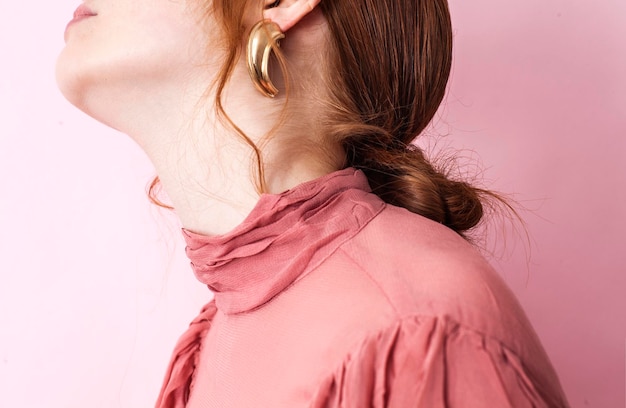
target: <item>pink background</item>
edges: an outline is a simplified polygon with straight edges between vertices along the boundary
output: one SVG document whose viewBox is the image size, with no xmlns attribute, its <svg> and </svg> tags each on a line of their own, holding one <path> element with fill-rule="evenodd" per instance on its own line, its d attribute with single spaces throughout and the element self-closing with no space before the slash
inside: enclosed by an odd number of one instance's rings
<svg viewBox="0 0 626 408">
<path fill-rule="evenodd" d="M 195 281 L 188 267 L 175 218 L 149 204 L 143 192 L 153 173 L 151 165 L 129 138 L 99 124 L 72 108 L 57 91 L 54 79 L 54 61 L 63 44 L 63 28 L 77 5 L 76 0 L 57 0 L 53 2 L 0 2 L 0 285 L 0 407 L 148 407 L 154 402 L 173 343 L 210 294 Z M 519 297 L 553 361 L 573 407 L 623 407 L 625 395 L 626 295 L 626 253 L 623 235 L 626 227 L 626 2 L 622 0 L 584 1 L 580 0 L 472 1 L 451 0 L 456 39 L 456 57 L 449 96 L 431 133 L 447 134 L 438 144 L 475 151 L 485 165 L 484 176 L 492 188 L 511 193 L 527 210 L 522 212 L 531 237 L 529 262 L 522 243 L 497 243 L 501 257 L 493 262 Z"/>
</svg>

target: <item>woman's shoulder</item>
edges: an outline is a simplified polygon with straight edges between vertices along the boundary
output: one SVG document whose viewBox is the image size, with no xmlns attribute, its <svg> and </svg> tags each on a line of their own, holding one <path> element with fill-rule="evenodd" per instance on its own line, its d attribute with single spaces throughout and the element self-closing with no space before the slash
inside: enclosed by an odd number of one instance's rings
<svg viewBox="0 0 626 408">
<path fill-rule="evenodd" d="M 531 327 L 515 296 L 500 276 L 478 250 L 455 232 L 440 224 L 398 207 L 388 205 L 363 228 L 360 233 L 340 248 L 342 255 L 350 259 L 354 267 L 358 269 L 379 288 L 380 293 L 399 318 L 406 316 L 447 316 L 467 327 L 473 328 L 506 342 L 519 343 L 519 334 L 528 332 Z"/>
<path fill-rule="evenodd" d="M 381 399 L 372 403 L 374 407 L 435 406 L 461 405 L 470 407 L 507 406 L 567 407 L 567 403 L 554 370 L 535 332 L 515 296 L 485 258 L 471 244 L 446 227 L 400 208 L 388 205 L 355 236 L 341 247 L 336 255 L 343 258 L 341 265 L 345 268 L 347 260 L 363 279 L 371 282 L 378 290 L 378 297 L 368 293 L 368 299 L 393 313 L 380 312 L 385 315 L 350 347 L 350 352 L 326 379 L 316 393 L 313 406 L 365 406 L 373 391 L 368 385 L 382 384 Z"/>
</svg>

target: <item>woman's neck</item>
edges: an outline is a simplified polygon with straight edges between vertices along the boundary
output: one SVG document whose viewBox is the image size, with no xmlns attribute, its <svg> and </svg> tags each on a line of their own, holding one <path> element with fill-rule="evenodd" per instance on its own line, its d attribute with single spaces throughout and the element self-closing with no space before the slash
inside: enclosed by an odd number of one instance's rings
<svg viewBox="0 0 626 408">
<path fill-rule="evenodd" d="M 163 187 L 184 228 L 207 235 L 225 234 L 241 223 L 257 203 L 259 194 L 255 178 L 257 174 L 253 150 L 235 131 L 218 119 L 213 107 L 214 95 L 193 96 L 192 92 L 184 92 L 176 97 L 166 97 L 161 104 L 139 103 L 134 106 L 157 107 L 146 110 L 134 109 L 131 122 L 117 124 L 117 128 L 131 136 L 145 151 L 155 166 Z M 340 168 L 341 152 L 337 148 L 336 157 L 328 159 L 328 151 L 314 148 L 322 138 L 317 134 L 311 114 L 286 120 L 263 147 L 266 193 L 279 193 L 302 183 L 329 173 Z M 249 84 L 245 83 L 249 87 L 234 87 L 228 90 L 223 99 L 224 109 L 234 123 L 258 146 L 262 145 L 265 136 L 274 126 L 283 102 L 278 98 L 272 105 Z M 232 83 L 237 84 L 239 79 L 233 78 Z"/>
</svg>

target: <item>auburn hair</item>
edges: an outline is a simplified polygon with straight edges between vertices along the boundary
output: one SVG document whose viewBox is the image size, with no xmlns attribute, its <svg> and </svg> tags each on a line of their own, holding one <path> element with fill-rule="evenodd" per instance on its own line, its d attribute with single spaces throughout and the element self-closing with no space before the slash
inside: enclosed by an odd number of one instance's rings
<svg viewBox="0 0 626 408">
<path fill-rule="evenodd" d="M 434 167 L 421 149 L 412 143 L 430 123 L 444 97 L 452 63 L 452 28 L 447 0 L 322 0 L 318 6 L 326 18 L 331 38 L 327 55 L 326 80 L 330 97 L 324 132 L 329 143 L 339 143 L 345 150 L 344 167 L 354 167 L 362 170 L 366 175 L 374 193 L 390 204 L 399 206 L 443 224 L 461 234 L 477 225 L 483 216 L 483 202 L 487 199 L 495 199 L 509 205 L 495 193 L 475 187 L 465 180 L 450 177 L 449 171 Z M 259 148 L 228 118 L 221 105 L 222 93 L 243 50 L 243 39 L 246 33 L 242 18 L 250 0 L 212 0 L 209 11 L 223 27 L 226 56 L 216 83 L 216 109 L 250 146 L 256 157 L 257 181 L 262 191 L 264 186 L 262 156 Z M 155 190 L 159 182 L 156 178 L 150 186 L 150 197 L 158 204 Z M 283 71 L 286 66 L 284 57 L 278 49 L 277 56 Z"/>
</svg>

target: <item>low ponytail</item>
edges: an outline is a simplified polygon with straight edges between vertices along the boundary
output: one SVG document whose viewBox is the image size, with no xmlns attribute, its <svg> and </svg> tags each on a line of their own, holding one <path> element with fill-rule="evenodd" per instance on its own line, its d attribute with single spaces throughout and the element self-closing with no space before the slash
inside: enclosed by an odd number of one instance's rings
<svg viewBox="0 0 626 408">
<path fill-rule="evenodd" d="M 447 0 L 344 0 L 340 1 L 321 1 L 320 6 L 328 22 L 331 38 L 327 70 L 328 89 L 331 93 L 326 131 L 332 141 L 342 145 L 346 154 L 345 165 L 361 169 L 367 176 L 373 191 L 388 203 L 403 207 L 447 226 L 462 235 L 478 224 L 483 215 L 483 198 L 494 198 L 501 200 L 495 193 L 473 187 L 466 181 L 450 178 L 446 172 L 433 166 L 421 149 L 411 143 L 431 121 L 444 97 L 452 63 L 452 30 Z"/>
<path fill-rule="evenodd" d="M 345 147 L 349 153 L 347 158 L 349 166 L 361 169 L 367 176 L 373 192 L 390 204 L 402 207 L 447 226 L 461 235 L 478 224 L 483 215 L 483 206 L 481 201 L 484 191 L 473 187 L 467 182 L 450 179 L 448 175 L 437 169 L 430 163 L 421 149 L 414 145 L 409 145 L 402 149 L 393 150 L 379 149 L 361 145 L 348 143 Z"/>
</svg>

